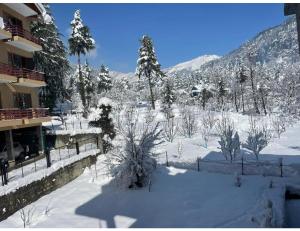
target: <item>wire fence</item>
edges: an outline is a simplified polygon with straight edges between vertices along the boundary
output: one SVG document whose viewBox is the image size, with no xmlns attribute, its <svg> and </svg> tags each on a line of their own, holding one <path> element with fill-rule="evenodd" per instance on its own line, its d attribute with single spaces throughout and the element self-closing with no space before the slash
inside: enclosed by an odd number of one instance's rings
<svg viewBox="0 0 300 231">
<path fill-rule="evenodd" d="M 72 157 L 88 151 L 93 150 L 100 149 L 99 137 L 98 136 L 91 138 L 68 143 L 59 147 L 50 149 L 46 147 L 45 153 L 39 156 L 35 156 L 31 159 L 26 159 L 21 161 L 17 163 L 13 168 L 9 168 L 6 161 L 6 167 L 4 162 L 0 162 L 0 171 L 2 183 L 2 186 L 7 184 L 12 181 L 19 179 L 31 174 L 50 167 L 54 163 L 68 159 Z"/>
<path fill-rule="evenodd" d="M 300 170 L 294 167 L 295 166 L 287 165 L 283 164 L 283 158 L 279 159 L 278 163 L 274 163 L 259 161 L 254 162 L 250 161 L 246 161 L 242 158 L 241 160 L 230 162 L 231 161 L 214 160 L 210 160 L 198 158 L 193 162 L 179 162 L 169 161 L 167 151 L 165 155 L 166 159 L 166 166 L 172 166 L 178 168 L 188 169 L 198 171 L 205 171 L 215 173 L 229 174 L 250 175 L 274 176 L 277 177 L 288 177 L 293 176 L 300 175 Z"/>
</svg>

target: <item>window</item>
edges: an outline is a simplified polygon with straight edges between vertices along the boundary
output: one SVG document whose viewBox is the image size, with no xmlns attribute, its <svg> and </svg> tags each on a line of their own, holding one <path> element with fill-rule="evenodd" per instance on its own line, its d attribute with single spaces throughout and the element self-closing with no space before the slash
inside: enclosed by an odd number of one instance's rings
<svg viewBox="0 0 300 231">
<path fill-rule="evenodd" d="M 17 108 L 23 109 L 30 108 L 32 107 L 31 94 L 21 93 L 15 93 L 14 96 L 14 107 Z"/>
<path fill-rule="evenodd" d="M 5 12 L 4 13 L 3 17 L 4 23 L 5 25 L 9 25 L 18 26 L 22 28 L 23 26 L 22 21 L 10 15 Z"/>
<path fill-rule="evenodd" d="M 19 68 L 25 68 L 31 70 L 35 69 L 34 68 L 34 62 L 32 58 L 27 58 L 20 56 L 16 54 L 10 53 L 8 53 L 8 61 L 11 66 Z"/>
</svg>

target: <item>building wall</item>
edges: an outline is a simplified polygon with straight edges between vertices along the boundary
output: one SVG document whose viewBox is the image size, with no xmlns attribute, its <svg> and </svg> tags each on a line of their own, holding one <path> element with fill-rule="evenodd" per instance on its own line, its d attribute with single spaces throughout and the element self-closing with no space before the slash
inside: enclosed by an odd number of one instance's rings
<svg viewBox="0 0 300 231">
<path fill-rule="evenodd" d="M 30 19 L 26 18 L 18 13 L 19 12 L 16 12 L 5 5 L 3 4 L 1 4 L 0 7 L 0 17 L 3 17 L 4 13 L 6 13 L 13 16 L 18 19 L 22 21 L 23 27 L 25 30 L 29 31 L 30 29 Z"/>
<path fill-rule="evenodd" d="M 33 56 L 33 54 L 29 52 L 22 50 L 16 47 L 10 45 L 1 41 L 0 42 L 0 63 L 8 64 L 8 53 L 12 53 L 28 58 L 32 58 Z"/>
<path fill-rule="evenodd" d="M 31 94 L 32 103 L 32 107 L 35 108 L 39 108 L 39 103 L 38 90 L 37 88 L 33 88 L 20 86 L 4 84 L 0 84 L 0 89 L 2 108 L 13 108 L 14 106 L 13 97 L 13 93 L 17 92 Z"/>
</svg>

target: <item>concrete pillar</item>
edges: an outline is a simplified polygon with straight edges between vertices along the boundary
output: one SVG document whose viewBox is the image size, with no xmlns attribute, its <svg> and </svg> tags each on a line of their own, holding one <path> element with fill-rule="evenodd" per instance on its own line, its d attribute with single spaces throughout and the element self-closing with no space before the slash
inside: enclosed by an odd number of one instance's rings
<svg viewBox="0 0 300 231">
<path fill-rule="evenodd" d="M 10 161 L 15 161 L 14 150 L 13 143 L 12 130 L 9 130 L 5 131 L 5 136 L 6 144 L 8 159 Z"/>
<path fill-rule="evenodd" d="M 42 152 L 43 154 L 45 146 L 44 140 L 44 136 L 42 128 L 42 126 L 38 126 L 37 129 L 37 133 L 35 134 L 37 134 L 39 145 L 38 143 L 39 147 L 39 152 Z"/>
</svg>

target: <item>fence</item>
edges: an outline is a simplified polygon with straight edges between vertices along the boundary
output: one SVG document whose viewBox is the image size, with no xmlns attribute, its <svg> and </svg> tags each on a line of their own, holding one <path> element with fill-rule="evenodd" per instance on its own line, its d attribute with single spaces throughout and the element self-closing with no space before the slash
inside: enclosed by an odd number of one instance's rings
<svg viewBox="0 0 300 231">
<path fill-rule="evenodd" d="M 85 152 L 91 150 L 99 149 L 100 147 L 99 140 L 98 136 L 93 138 L 73 142 L 51 150 L 47 149 L 45 151 L 45 155 L 39 156 L 35 156 L 30 160 L 27 159 L 19 162 L 14 167 L 10 169 L 6 168 L 1 168 L 1 172 L 2 186 L 10 182 L 31 174 L 40 170 L 51 167 L 52 164 L 67 159 L 71 158 L 73 156 L 78 155 L 82 152 Z"/>
<path fill-rule="evenodd" d="M 232 162 L 227 161 L 215 160 L 207 160 L 199 158 L 196 159 L 195 162 L 173 162 L 168 160 L 168 156 L 166 152 L 166 166 L 170 166 L 198 171 L 204 171 L 216 173 L 229 174 L 233 174 L 237 173 L 241 175 L 259 175 L 268 176 L 287 177 L 291 176 L 300 175 L 299 170 L 292 166 L 283 164 L 283 158 L 277 163 L 262 162 L 258 161 L 254 162 L 246 161 L 242 158 L 241 160 Z"/>
</svg>

